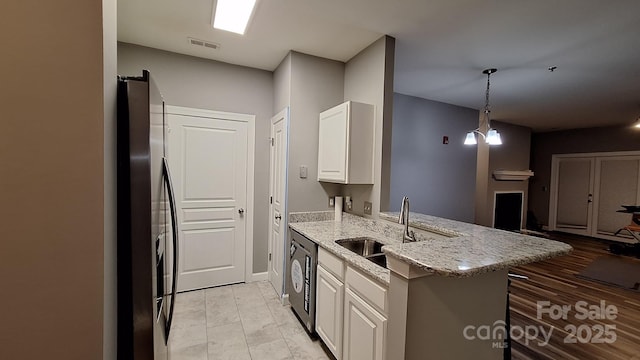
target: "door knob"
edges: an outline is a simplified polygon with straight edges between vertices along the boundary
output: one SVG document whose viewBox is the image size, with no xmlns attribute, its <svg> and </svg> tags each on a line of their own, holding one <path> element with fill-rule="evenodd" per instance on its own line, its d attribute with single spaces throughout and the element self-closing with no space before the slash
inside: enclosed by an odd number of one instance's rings
<svg viewBox="0 0 640 360">
<path fill-rule="evenodd" d="M 242 214 L 240 215 L 244 214 L 245 210 L 243 208 L 239 208 L 238 210 L 239 214 Z"/>
<path fill-rule="evenodd" d="M 278 215 L 274 217 L 276 218 L 274 219 L 281 220 L 282 216 L 281 218 L 281 215 Z"/>
</svg>

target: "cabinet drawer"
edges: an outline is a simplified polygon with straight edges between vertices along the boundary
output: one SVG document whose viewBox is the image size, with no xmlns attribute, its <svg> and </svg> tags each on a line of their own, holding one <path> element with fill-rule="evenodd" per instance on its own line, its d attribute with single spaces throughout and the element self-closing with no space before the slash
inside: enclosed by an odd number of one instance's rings
<svg viewBox="0 0 640 360">
<path fill-rule="evenodd" d="M 339 280 L 344 282 L 344 274 L 345 270 L 344 261 L 326 250 L 322 248 L 318 248 L 318 263 L 322 265 L 325 269 L 333 275 Z"/>
<path fill-rule="evenodd" d="M 348 265 L 346 272 L 346 287 L 350 289 L 356 293 L 372 306 L 376 308 L 386 316 L 388 312 L 387 287 L 382 285 L 365 275 L 349 266 Z"/>
</svg>

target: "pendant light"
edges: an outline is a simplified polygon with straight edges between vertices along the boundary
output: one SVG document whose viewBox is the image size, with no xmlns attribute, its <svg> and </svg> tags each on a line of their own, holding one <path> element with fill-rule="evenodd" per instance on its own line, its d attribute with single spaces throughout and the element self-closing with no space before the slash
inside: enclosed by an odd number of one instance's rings
<svg viewBox="0 0 640 360">
<path fill-rule="evenodd" d="M 489 69 L 485 69 L 482 73 L 487 75 L 487 82 L 484 112 L 484 121 L 486 125 L 482 128 L 487 128 L 486 133 L 483 132 L 480 127 L 468 133 L 467 134 L 464 143 L 466 145 L 473 145 L 477 144 L 477 142 L 475 134 L 482 136 L 486 143 L 490 145 L 501 145 L 502 143 L 500 135 L 497 130 L 491 128 L 490 121 L 490 107 L 489 102 L 490 80 L 490 75 L 498 71 L 494 67 Z"/>
</svg>

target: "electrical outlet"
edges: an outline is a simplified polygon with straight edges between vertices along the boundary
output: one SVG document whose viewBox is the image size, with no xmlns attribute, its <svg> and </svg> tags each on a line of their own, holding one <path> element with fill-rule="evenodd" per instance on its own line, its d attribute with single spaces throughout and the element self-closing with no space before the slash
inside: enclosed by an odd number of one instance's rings
<svg viewBox="0 0 640 360">
<path fill-rule="evenodd" d="M 333 197 L 329 197 L 329 207 L 334 207 L 335 205 L 335 198 Z"/>
<path fill-rule="evenodd" d="M 364 214 L 369 215 L 373 214 L 372 213 L 372 203 L 367 201 L 365 201 L 364 204 Z"/>
</svg>

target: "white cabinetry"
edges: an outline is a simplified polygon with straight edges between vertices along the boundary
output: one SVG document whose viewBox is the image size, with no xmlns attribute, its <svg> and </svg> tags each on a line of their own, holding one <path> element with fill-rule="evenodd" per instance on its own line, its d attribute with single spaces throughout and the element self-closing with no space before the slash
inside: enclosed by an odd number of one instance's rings
<svg viewBox="0 0 640 360">
<path fill-rule="evenodd" d="M 385 356 L 387 319 L 388 310 L 387 287 L 370 278 L 361 272 L 345 265 L 344 261 L 331 254 L 323 248 L 319 248 L 318 255 L 316 302 L 316 332 L 337 359 L 354 360 L 383 360 Z"/>
<path fill-rule="evenodd" d="M 345 294 L 344 340 L 344 348 L 343 359 L 348 360 L 383 360 L 384 356 L 385 346 L 384 341 L 386 333 L 387 319 L 362 299 L 350 289 L 346 289 Z"/>
<path fill-rule="evenodd" d="M 374 132 L 375 115 L 373 105 L 348 101 L 321 113 L 319 117 L 318 181 L 348 184 L 373 184 Z"/>
<path fill-rule="evenodd" d="M 343 283 L 336 278 L 321 266 L 318 266 L 317 276 L 316 309 L 316 331 L 336 358 L 340 360 L 342 351 L 342 332 L 344 287 Z"/>
<path fill-rule="evenodd" d="M 344 279 L 344 264 L 342 260 L 329 253 L 322 248 L 319 248 L 316 287 L 316 331 L 320 337 L 336 358 L 338 360 L 342 359 L 343 321 L 344 287 L 343 281 Z"/>
<path fill-rule="evenodd" d="M 343 360 L 383 360 L 385 356 L 388 305 L 387 298 L 387 288 L 351 267 L 347 267 L 346 276 L 346 284 L 344 306 L 344 319 Z"/>
</svg>

